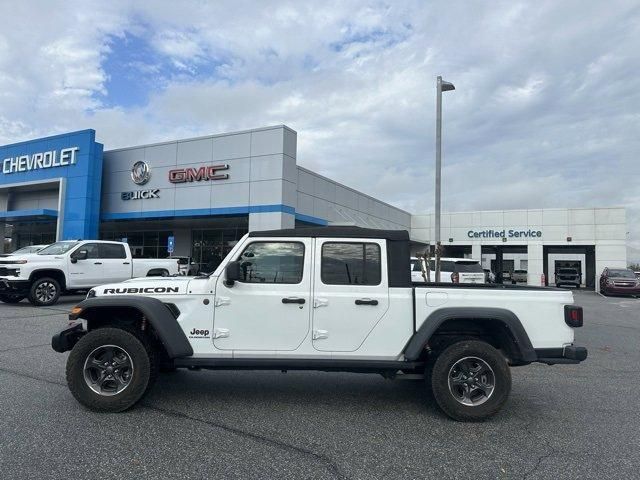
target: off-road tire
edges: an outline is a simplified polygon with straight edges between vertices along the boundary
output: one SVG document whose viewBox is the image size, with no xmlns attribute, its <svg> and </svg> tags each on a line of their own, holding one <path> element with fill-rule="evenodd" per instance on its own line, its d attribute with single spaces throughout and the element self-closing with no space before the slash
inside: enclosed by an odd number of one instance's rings
<svg viewBox="0 0 640 480">
<path fill-rule="evenodd" d="M 26 296 L 27 295 L 13 294 L 0 294 L 0 300 L 4 303 L 10 304 L 14 304 L 18 303 L 23 300 Z"/>
<path fill-rule="evenodd" d="M 508 364 L 502 354 L 492 346 L 485 342 L 477 340 L 463 340 L 450 345 L 437 356 L 430 376 L 432 393 L 437 403 L 444 413 L 453 419 L 459 421 L 482 421 L 492 416 L 498 412 L 507 400 L 511 389 L 511 376 Z M 477 358 L 485 362 L 492 371 L 494 379 L 494 390 L 484 403 L 475 406 L 465 405 L 459 402 L 449 388 L 449 378 L 453 368 L 456 363 L 468 357 Z"/>
<path fill-rule="evenodd" d="M 91 410 L 102 412 L 121 412 L 133 406 L 144 394 L 150 385 L 151 375 L 154 366 L 146 347 L 134 334 L 119 328 L 101 328 L 91 331 L 81 338 L 71 351 L 67 363 L 66 374 L 68 386 L 76 400 Z M 106 345 L 112 345 L 122 349 L 128 354 L 133 365 L 133 372 L 129 384 L 120 392 L 110 396 L 102 395 L 93 391 L 85 380 L 85 362 L 91 353 L 98 348 Z"/>
<path fill-rule="evenodd" d="M 35 280 L 30 287 L 28 297 L 29 302 L 36 306 L 48 306 L 56 304 L 61 294 L 61 288 L 60 284 L 56 279 L 48 277 L 43 277 Z M 52 292 L 51 296 L 43 296 L 38 290 L 47 286 L 52 289 L 51 292 Z"/>
</svg>

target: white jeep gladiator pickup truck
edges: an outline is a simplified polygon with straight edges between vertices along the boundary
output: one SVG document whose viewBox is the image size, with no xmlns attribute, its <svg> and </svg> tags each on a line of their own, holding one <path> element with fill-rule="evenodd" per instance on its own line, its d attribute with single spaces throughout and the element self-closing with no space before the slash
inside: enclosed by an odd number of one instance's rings
<svg viewBox="0 0 640 480">
<path fill-rule="evenodd" d="M 511 390 L 510 367 L 537 362 L 549 364 L 576 364 L 587 358 L 586 348 L 574 346 L 574 328 L 582 326 L 582 307 L 574 306 L 572 293 L 554 288 L 457 284 L 414 284 L 411 280 L 408 232 L 335 226 L 247 233 L 215 271 L 207 276 L 139 279 L 96 287 L 70 313 L 71 324 L 51 339 L 54 351 L 70 351 L 66 368 L 67 384 L 78 402 L 97 411 L 123 411 L 136 403 L 153 382 L 158 370 L 179 368 L 309 370 L 378 373 L 388 378 L 423 376 L 442 410 L 456 420 L 480 420 L 495 414 L 505 402 Z"/>
<path fill-rule="evenodd" d="M 56 304 L 62 291 L 87 290 L 100 284 L 118 282 L 141 276 L 166 276 L 178 274 L 178 259 L 133 259 L 128 243 L 88 240 L 86 241 L 64 241 L 53 243 L 34 254 L 9 256 L 0 259 L 0 301 L 7 303 L 16 303 L 27 297 L 32 304 L 39 306 L 47 306 Z"/>
</svg>

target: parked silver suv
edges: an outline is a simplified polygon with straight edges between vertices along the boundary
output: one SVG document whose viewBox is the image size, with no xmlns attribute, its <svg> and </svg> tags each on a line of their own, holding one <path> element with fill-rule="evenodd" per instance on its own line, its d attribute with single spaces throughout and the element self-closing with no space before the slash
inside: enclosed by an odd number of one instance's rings
<svg viewBox="0 0 640 480">
<path fill-rule="evenodd" d="M 557 287 L 570 285 L 576 287 L 574 288 L 579 288 L 581 284 L 581 273 L 577 269 L 573 268 L 561 268 L 556 271 L 555 276 L 555 283 Z"/>
</svg>

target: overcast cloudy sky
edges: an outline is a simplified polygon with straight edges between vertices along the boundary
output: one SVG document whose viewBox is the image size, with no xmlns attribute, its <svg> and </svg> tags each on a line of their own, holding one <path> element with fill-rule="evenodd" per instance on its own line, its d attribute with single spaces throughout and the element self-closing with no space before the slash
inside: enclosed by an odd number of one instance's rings
<svg viewBox="0 0 640 480">
<path fill-rule="evenodd" d="M 412 212 L 433 211 L 435 77 L 440 74 L 456 85 L 456 91 L 445 93 L 443 209 L 447 211 L 532 207 L 627 206 L 631 245 L 640 247 L 640 6 L 637 1 L 504 1 L 426 2 L 286 1 L 146 2 L 139 6 L 112 0 L 108 2 L 1 2 L 0 13 L 4 26 L 0 33 L 0 144 L 83 128 L 94 128 L 107 149 L 144 143 L 283 123 L 298 131 L 298 163 Z"/>
</svg>

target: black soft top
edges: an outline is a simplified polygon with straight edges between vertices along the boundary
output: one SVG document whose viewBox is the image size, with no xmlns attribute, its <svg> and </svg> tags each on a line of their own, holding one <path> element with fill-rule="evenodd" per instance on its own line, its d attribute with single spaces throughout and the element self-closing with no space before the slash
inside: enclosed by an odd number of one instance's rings
<svg viewBox="0 0 640 480">
<path fill-rule="evenodd" d="M 354 226 L 328 226 L 326 227 L 307 227 L 291 229 L 286 229 L 249 232 L 249 237 L 303 237 L 324 238 L 328 237 L 337 238 L 367 238 L 384 239 L 394 241 L 409 241 L 409 233 L 405 230 L 388 230 L 365 228 Z"/>
<path fill-rule="evenodd" d="M 326 227 L 315 227 L 249 232 L 248 237 L 275 237 L 326 238 L 362 238 L 381 239 L 386 240 L 387 245 L 388 277 L 390 287 L 411 287 L 410 254 L 409 233 L 405 230 L 388 230 L 364 228 L 355 226 L 328 226 Z"/>
</svg>

